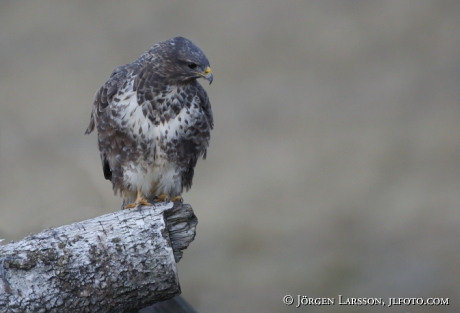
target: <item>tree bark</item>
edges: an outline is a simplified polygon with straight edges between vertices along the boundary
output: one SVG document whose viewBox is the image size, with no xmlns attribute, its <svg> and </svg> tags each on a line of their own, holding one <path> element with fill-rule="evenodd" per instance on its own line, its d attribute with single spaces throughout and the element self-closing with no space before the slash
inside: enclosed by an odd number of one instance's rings
<svg viewBox="0 0 460 313">
<path fill-rule="evenodd" d="M 156 302 L 165 300 L 180 294 L 176 264 L 182 256 L 182 252 L 194 238 L 197 220 L 190 205 L 175 203 L 161 204 L 153 206 L 120 211 L 85 221 L 47 230 L 35 235 L 31 235 L 16 243 L 0 246 L 0 312 L 135 312 Z"/>
</svg>

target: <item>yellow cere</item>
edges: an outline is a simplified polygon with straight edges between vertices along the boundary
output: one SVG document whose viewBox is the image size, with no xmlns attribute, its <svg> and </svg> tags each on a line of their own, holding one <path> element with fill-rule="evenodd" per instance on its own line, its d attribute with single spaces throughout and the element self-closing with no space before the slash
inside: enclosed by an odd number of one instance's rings
<svg viewBox="0 0 460 313">
<path fill-rule="evenodd" d="M 208 67 L 206 67 L 205 72 L 205 74 L 207 74 L 211 73 L 211 69 L 208 65 Z"/>
</svg>

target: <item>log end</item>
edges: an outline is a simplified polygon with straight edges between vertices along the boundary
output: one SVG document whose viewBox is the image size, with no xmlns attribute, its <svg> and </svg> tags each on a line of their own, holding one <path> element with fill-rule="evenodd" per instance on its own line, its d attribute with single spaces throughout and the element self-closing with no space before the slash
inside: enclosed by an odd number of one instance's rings
<svg viewBox="0 0 460 313">
<path fill-rule="evenodd" d="M 169 232 L 169 236 L 174 254 L 175 262 L 178 263 L 182 257 L 184 251 L 195 238 L 196 232 L 196 228 L 198 221 L 196 216 L 193 211 L 192 207 L 188 204 L 184 204 L 176 202 L 172 208 L 164 211 L 165 218 L 167 223 L 167 228 Z"/>
</svg>

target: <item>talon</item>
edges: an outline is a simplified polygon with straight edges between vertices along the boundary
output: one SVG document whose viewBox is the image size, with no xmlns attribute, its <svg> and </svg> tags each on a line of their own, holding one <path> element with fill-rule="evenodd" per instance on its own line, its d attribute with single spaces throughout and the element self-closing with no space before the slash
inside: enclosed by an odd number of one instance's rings
<svg viewBox="0 0 460 313">
<path fill-rule="evenodd" d="M 152 206 L 152 204 L 146 200 L 147 199 L 142 198 L 133 203 L 125 205 L 124 208 L 124 209 L 139 208 L 143 206 Z"/>
<path fill-rule="evenodd" d="M 138 189 L 136 201 L 135 202 L 130 204 L 124 205 L 124 209 L 138 208 L 138 209 L 142 206 L 152 206 L 152 204 L 145 199 L 142 195 L 141 191 L 139 190 Z"/>
<path fill-rule="evenodd" d="M 123 209 L 129 209 L 134 208 L 138 205 L 135 203 L 130 203 L 132 204 L 128 204 L 124 205 Z"/>
<path fill-rule="evenodd" d="M 143 198 L 141 199 L 137 202 L 138 206 L 151 206 L 152 204 L 145 199 Z"/>
<path fill-rule="evenodd" d="M 155 196 L 154 198 L 154 202 L 159 203 L 157 202 L 162 202 L 169 203 L 170 201 L 169 195 L 165 194 L 160 194 L 159 196 Z"/>
<path fill-rule="evenodd" d="M 175 202 L 180 201 L 178 202 L 183 203 L 183 198 L 180 196 L 176 196 L 176 197 L 169 199 L 173 202 Z"/>
</svg>

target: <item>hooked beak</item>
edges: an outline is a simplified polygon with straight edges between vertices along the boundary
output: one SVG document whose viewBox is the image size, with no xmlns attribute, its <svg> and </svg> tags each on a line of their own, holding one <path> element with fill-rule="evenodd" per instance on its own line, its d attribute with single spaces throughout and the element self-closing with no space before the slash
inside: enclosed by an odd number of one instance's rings
<svg viewBox="0 0 460 313">
<path fill-rule="evenodd" d="M 203 73 L 200 73 L 200 76 L 209 81 L 209 84 L 211 84 L 213 80 L 213 76 L 211 72 L 211 68 L 208 66 Z"/>
</svg>

